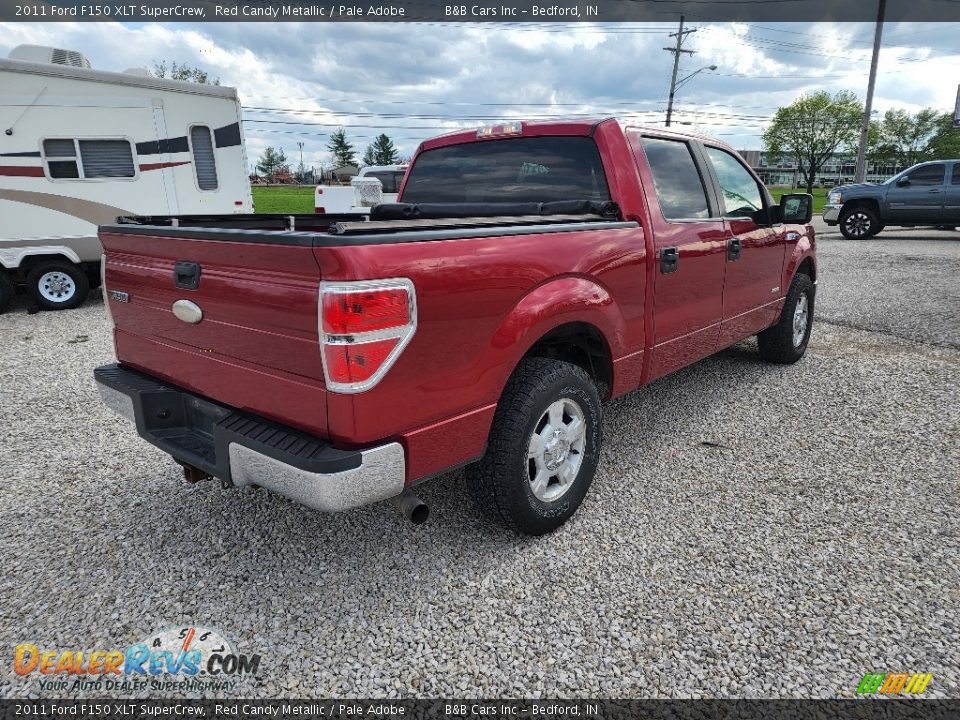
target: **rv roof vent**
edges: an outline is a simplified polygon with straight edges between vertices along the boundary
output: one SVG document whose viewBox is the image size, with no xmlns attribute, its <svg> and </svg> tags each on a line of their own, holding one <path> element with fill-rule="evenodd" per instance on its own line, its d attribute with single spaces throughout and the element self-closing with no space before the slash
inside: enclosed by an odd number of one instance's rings
<svg viewBox="0 0 960 720">
<path fill-rule="evenodd" d="M 82 68 L 91 68 L 90 62 L 83 54 L 77 51 L 36 45 L 19 45 L 12 50 L 9 55 L 10 59 L 41 63 L 63 65 Z"/>
</svg>

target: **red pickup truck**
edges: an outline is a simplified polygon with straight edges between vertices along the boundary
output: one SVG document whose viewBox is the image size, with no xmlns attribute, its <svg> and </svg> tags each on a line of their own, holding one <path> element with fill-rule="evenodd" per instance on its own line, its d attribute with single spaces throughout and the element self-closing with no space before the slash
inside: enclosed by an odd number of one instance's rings
<svg viewBox="0 0 960 720">
<path fill-rule="evenodd" d="M 635 127 L 608 120 L 516 123 L 435 137 L 418 148 L 396 204 L 377 206 L 367 218 L 325 215 L 122 218 L 99 229 L 105 251 L 104 286 L 119 362 L 94 371 L 104 402 L 134 422 L 139 433 L 182 464 L 188 481 L 217 476 L 226 486 L 263 486 L 314 508 L 333 512 L 392 497 L 415 522 L 428 512 L 409 488 L 453 468 L 465 466 L 468 487 L 481 509 L 521 533 L 542 534 L 557 528 L 575 512 L 593 480 L 601 444 L 601 404 L 755 334 L 763 359 L 790 364 L 803 356 L 810 335 L 817 273 L 809 194 L 792 194 L 775 204 L 762 183 L 730 147 L 706 137 Z"/>
</svg>

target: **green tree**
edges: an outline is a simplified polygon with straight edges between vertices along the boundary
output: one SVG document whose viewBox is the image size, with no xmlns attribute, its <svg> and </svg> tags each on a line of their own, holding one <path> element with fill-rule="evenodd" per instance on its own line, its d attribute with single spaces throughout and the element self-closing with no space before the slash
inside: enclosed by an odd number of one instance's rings
<svg viewBox="0 0 960 720">
<path fill-rule="evenodd" d="M 339 167 L 356 164 L 355 153 L 353 145 L 348 142 L 346 136 L 345 129 L 341 127 L 331 135 L 327 147 L 333 157 L 334 164 Z"/>
<path fill-rule="evenodd" d="M 913 115 L 905 110 L 888 110 L 880 123 L 871 156 L 879 159 L 895 161 L 900 167 L 908 167 L 927 159 L 933 159 L 931 152 L 931 143 L 938 130 L 942 114 L 930 108 L 926 108 Z"/>
<path fill-rule="evenodd" d="M 951 113 L 942 113 L 936 123 L 936 129 L 927 146 L 927 159 L 947 159 L 960 158 L 960 128 L 953 128 L 953 118 Z"/>
<path fill-rule="evenodd" d="M 197 67 L 191 66 L 186 63 L 178 63 L 175 61 L 171 61 L 168 67 L 167 61 L 155 62 L 152 73 L 155 77 L 192 82 L 203 84 L 219 85 L 220 81 L 219 77 L 211 79 L 209 73 Z"/>
<path fill-rule="evenodd" d="M 863 106 L 855 95 L 848 91 L 842 91 L 833 96 L 824 91 L 809 95 L 803 95 L 792 104 L 778 109 L 771 125 L 764 133 L 762 138 L 766 152 L 770 155 L 788 157 L 795 162 L 805 184 L 808 194 L 812 192 L 817 173 L 827 160 L 838 150 L 847 151 L 853 149 L 859 137 L 863 111 Z"/>
<path fill-rule="evenodd" d="M 268 146 L 261 155 L 256 165 L 257 171 L 263 175 L 268 181 L 272 181 L 276 172 L 282 168 L 286 167 L 287 161 L 286 155 L 282 149 L 276 150 L 272 146 Z"/>
<path fill-rule="evenodd" d="M 367 148 L 363 160 L 364 166 L 375 165 L 389 165 L 396 164 L 398 159 L 398 152 L 391 139 L 385 134 L 380 134 Z"/>
</svg>

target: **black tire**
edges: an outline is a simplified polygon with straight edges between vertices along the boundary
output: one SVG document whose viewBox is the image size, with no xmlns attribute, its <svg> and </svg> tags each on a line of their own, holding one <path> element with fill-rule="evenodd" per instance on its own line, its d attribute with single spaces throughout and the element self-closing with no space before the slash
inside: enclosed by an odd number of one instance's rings
<svg viewBox="0 0 960 720">
<path fill-rule="evenodd" d="M 761 357 L 768 362 L 783 364 L 793 364 L 802 358 L 808 345 L 814 319 L 815 285 L 807 275 L 798 273 L 794 278 L 784 303 L 780 318 L 774 326 L 758 334 L 758 346 Z M 798 342 L 795 341 L 795 329 L 794 321 L 798 306 L 806 298 L 806 317 L 805 326 Z"/>
<path fill-rule="evenodd" d="M 600 450 L 602 409 L 597 388 L 585 371 L 577 366 L 558 360 L 531 358 L 521 362 L 508 382 L 497 408 L 484 457 L 465 471 L 468 489 L 479 507 L 486 515 L 523 534 L 542 535 L 555 530 L 571 517 L 580 505 L 593 480 Z M 559 402 L 562 407 L 559 424 L 565 428 L 575 427 L 576 411 L 580 412 L 584 427 L 582 436 L 571 444 L 566 443 L 566 435 L 551 440 L 556 456 L 546 449 L 533 459 L 529 452 L 535 433 L 551 434 L 548 408 Z M 535 493 L 533 476 L 539 477 L 557 470 L 557 477 L 548 477 Z M 574 476 L 565 483 L 560 480 L 560 474 L 565 472 Z M 544 463 L 552 463 L 559 460 L 559 466 L 553 469 Z"/>
<path fill-rule="evenodd" d="M 76 265 L 62 261 L 51 261 L 38 263 L 27 275 L 27 289 L 33 299 L 42 310 L 59 310 L 76 308 L 85 301 L 89 292 L 89 282 L 83 269 Z"/>
<path fill-rule="evenodd" d="M 845 238 L 857 240 L 867 239 L 877 234 L 883 227 L 876 212 L 870 208 L 863 206 L 856 206 L 842 210 L 838 222 L 842 234 Z"/>
<path fill-rule="evenodd" d="M 15 286 L 8 273 L 0 268 L 0 313 L 4 313 L 15 295 Z"/>
</svg>

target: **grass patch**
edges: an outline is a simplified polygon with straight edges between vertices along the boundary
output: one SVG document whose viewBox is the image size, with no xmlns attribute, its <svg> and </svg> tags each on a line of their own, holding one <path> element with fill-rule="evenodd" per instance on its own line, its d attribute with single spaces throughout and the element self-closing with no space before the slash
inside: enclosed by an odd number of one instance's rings
<svg viewBox="0 0 960 720">
<path fill-rule="evenodd" d="M 813 211 L 814 217 L 822 214 L 823 209 L 827 201 L 827 195 L 830 189 L 828 188 L 813 188 L 812 194 L 813 198 Z M 784 188 L 769 188 L 774 199 L 778 204 L 782 195 L 794 192 L 802 193 L 806 191 L 803 188 L 794 190 L 789 188 Z"/>
<path fill-rule="evenodd" d="M 314 212 L 314 187 L 310 186 L 298 188 L 295 186 L 283 187 L 252 186 L 252 193 L 257 213 L 276 214 L 305 214 Z M 826 202 L 829 189 L 825 188 L 813 188 L 813 215 L 820 215 Z M 782 195 L 791 192 L 803 192 L 802 188 L 794 191 L 788 188 L 769 188 L 775 201 L 779 202 Z"/>
<path fill-rule="evenodd" d="M 256 213 L 273 214 L 306 214 L 314 212 L 314 186 L 295 187 L 297 186 L 284 187 L 251 186 L 252 194 Z"/>
</svg>

